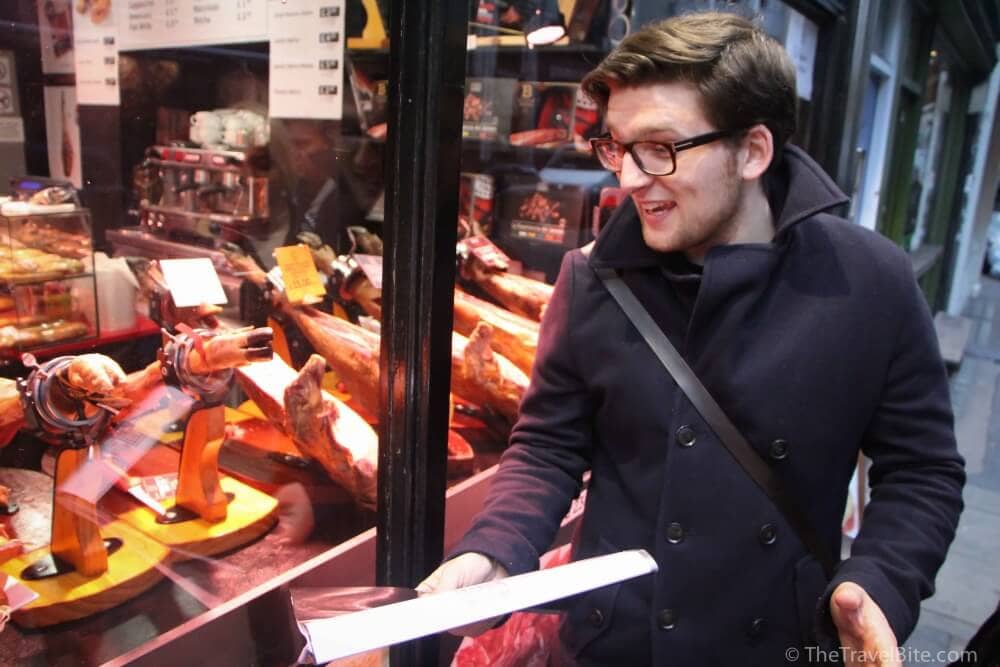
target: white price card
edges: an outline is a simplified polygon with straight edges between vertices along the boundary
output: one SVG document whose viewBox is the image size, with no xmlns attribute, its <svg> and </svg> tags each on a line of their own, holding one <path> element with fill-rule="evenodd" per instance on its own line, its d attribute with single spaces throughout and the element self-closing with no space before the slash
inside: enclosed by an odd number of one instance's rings
<svg viewBox="0 0 1000 667">
<path fill-rule="evenodd" d="M 120 102 L 119 72 L 118 57 L 117 5 L 109 1 L 74 4 L 73 26 L 77 99 L 80 105 L 103 105 L 118 106 Z"/>
<path fill-rule="evenodd" d="M 126 14 L 121 25 L 122 50 L 134 50 L 204 45 L 241 43 L 266 40 L 267 31 L 266 0 L 124 0 Z"/>
<path fill-rule="evenodd" d="M 3 582 L 3 591 L 7 598 L 7 603 L 12 613 L 26 606 L 40 596 L 16 578 L 12 576 L 7 576 Z M 4 577 L 3 573 L 0 573 L 0 577 Z"/>
<path fill-rule="evenodd" d="M 191 258 L 189 259 L 162 259 L 159 263 L 168 288 L 173 298 L 175 306 L 179 308 L 198 306 L 204 304 L 226 304 L 228 301 L 214 266 L 209 258 Z"/>
<path fill-rule="evenodd" d="M 270 117 L 278 118 L 338 119 L 342 117 L 344 77 L 345 13 L 346 9 L 344 0 L 299 0 L 293 4 L 278 0 L 268 0 L 268 28 L 270 44 L 269 107 Z"/>
<path fill-rule="evenodd" d="M 452 591 L 422 596 L 414 599 L 323 619 L 298 622 L 307 642 L 300 663 L 310 659 L 318 664 L 496 617 L 658 571 L 656 562 L 645 550 L 637 549 L 581 560 L 564 565 Z"/>
<path fill-rule="evenodd" d="M 383 257 L 379 255 L 362 254 L 356 253 L 352 256 L 358 264 L 365 276 L 375 289 L 382 289 L 383 265 Z"/>
</svg>

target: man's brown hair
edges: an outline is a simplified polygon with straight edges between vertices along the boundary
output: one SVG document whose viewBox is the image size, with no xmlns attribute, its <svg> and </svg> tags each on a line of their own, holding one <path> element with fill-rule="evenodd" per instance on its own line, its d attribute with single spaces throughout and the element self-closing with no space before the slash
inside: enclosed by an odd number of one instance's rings
<svg viewBox="0 0 1000 667">
<path fill-rule="evenodd" d="M 795 69 L 788 55 L 780 44 L 746 18 L 733 13 L 702 12 L 677 16 L 647 25 L 621 42 L 582 82 L 583 90 L 594 99 L 602 109 L 606 109 L 612 86 L 636 86 L 658 83 L 685 82 L 695 85 L 700 93 L 706 118 L 719 130 L 734 130 L 762 122 L 770 129 L 777 151 L 796 130 L 796 106 Z"/>
</svg>

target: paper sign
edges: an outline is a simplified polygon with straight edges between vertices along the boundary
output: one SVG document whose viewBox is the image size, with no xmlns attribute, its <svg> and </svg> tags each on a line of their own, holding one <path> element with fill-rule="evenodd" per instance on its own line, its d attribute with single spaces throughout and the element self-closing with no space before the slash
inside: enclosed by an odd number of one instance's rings
<svg viewBox="0 0 1000 667">
<path fill-rule="evenodd" d="M 266 0 L 124 0 L 125 11 L 121 25 L 122 50 L 164 48 L 209 44 L 226 44 L 266 40 Z"/>
<path fill-rule="evenodd" d="M 425 636 L 525 609 L 658 571 L 656 562 L 646 551 L 639 549 L 586 559 L 564 565 L 465 588 L 324 619 L 298 622 L 308 644 L 299 660 L 311 657 L 317 664 Z"/>
<path fill-rule="evenodd" d="M 117 19 L 118 5 L 110 2 L 74 3 L 76 10 L 73 20 L 73 26 L 77 99 L 80 105 L 107 105 L 116 106 L 120 104 L 120 91 L 118 77 Z"/>
<path fill-rule="evenodd" d="M 25 139 L 23 121 L 21 117 L 14 117 L 12 118 L 0 118 L 0 143 L 23 143 Z"/>
<path fill-rule="evenodd" d="M 222 305 L 228 302 L 227 298 L 214 266 L 210 258 L 191 258 L 189 259 L 169 259 L 159 260 L 160 266 L 175 306 L 179 308 L 198 306 L 204 304 Z"/>
<path fill-rule="evenodd" d="M 299 0 L 293 4 L 279 0 L 268 0 L 268 28 L 270 45 L 269 108 L 270 116 L 274 118 L 340 119 L 342 115 L 344 76 L 344 46 L 346 39 L 344 14 L 346 9 L 344 0 Z"/>
<path fill-rule="evenodd" d="M 26 606 L 39 597 L 38 594 L 26 586 L 13 576 L 7 576 L 3 586 L 3 591 L 7 599 L 7 604 L 12 612 L 16 611 Z M 1 572 L 0 577 L 5 576 Z"/>
<path fill-rule="evenodd" d="M 785 41 L 785 47 L 796 69 L 797 95 L 804 100 L 810 100 L 813 86 L 813 73 L 815 62 L 818 34 L 818 26 L 803 15 L 793 9 L 789 9 L 789 19 L 787 35 Z"/>
<path fill-rule="evenodd" d="M 290 303 L 299 304 L 307 302 L 314 302 L 318 299 L 322 299 L 326 292 L 316 268 L 310 250 L 304 245 L 277 247 L 273 254 L 281 271 L 281 275 L 285 288 L 286 295 Z"/>
<path fill-rule="evenodd" d="M 355 253 L 352 256 L 372 286 L 377 289 L 382 289 L 383 259 L 382 255 L 359 254 Z"/>
</svg>

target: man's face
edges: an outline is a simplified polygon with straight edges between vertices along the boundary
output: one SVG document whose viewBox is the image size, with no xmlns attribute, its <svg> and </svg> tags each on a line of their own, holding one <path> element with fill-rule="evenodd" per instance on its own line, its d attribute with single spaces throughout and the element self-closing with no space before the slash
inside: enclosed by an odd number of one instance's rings
<svg viewBox="0 0 1000 667">
<path fill-rule="evenodd" d="M 639 214 L 644 242 L 653 250 L 683 252 L 693 261 L 700 262 L 711 247 L 729 242 L 738 226 L 743 184 L 737 170 L 737 150 L 728 141 L 720 140 L 676 153 L 676 172 L 666 176 L 651 176 L 641 171 L 629 153 L 623 158 L 622 167 L 617 174 L 621 187 L 629 191 Z M 668 142 L 683 140 L 720 129 L 712 126 L 703 114 L 697 89 L 689 83 L 674 82 L 612 88 L 609 98 L 606 119 L 612 138 L 623 143 L 646 141 Z"/>
<path fill-rule="evenodd" d="M 286 123 L 290 145 L 289 155 L 291 168 L 296 176 L 307 183 L 321 184 L 334 173 L 335 163 L 335 153 L 332 143 L 324 134 L 319 124 L 314 121 L 303 121 L 291 120 Z"/>
</svg>

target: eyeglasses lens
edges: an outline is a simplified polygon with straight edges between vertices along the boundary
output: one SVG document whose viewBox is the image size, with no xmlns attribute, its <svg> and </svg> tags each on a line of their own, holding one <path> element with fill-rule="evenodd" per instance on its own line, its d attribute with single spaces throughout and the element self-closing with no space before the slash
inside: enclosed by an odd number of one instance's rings
<svg viewBox="0 0 1000 667">
<path fill-rule="evenodd" d="M 632 145 L 632 155 L 638 166 L 647 173 L 655 175 L 671 174 L 674 170 L 674 154 L 668 145 L 651 142 L 640 142 Z M 604 167 L 613 171 L 619 171 L 622 167 L 622 163 L 625 153 L 625 148 L 619 143 L 612 141 L 601 141 L 594 144 L 597 156 Z"/>
<path fill-rule="evenodd" d="M 668 145 L 650 142 L 642 142 L 634 145 L 632 149 L 632 153 L 642 169 L 648 173 L 661 175 L 673 172 L 674 168 L 674 153 Z"/>
</svg>

